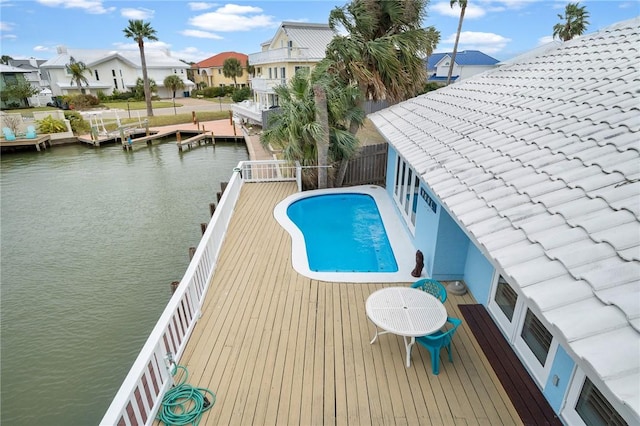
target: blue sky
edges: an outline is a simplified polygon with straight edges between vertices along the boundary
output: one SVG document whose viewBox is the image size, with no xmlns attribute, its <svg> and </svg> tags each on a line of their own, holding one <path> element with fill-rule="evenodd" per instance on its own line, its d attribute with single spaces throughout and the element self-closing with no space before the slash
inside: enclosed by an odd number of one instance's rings
<svg viewBox="0 0 640 426">
<path fill-rule="evenodd" d="M 56 55 L 56 45 L 63 45 L 73 49 L 138 49 L 132 40 L 125 38 L 123 32 L 129 19 L 141 19 L 149 22 L 157 32 L 158 41 L 145 43 L 146 48 L 168 48 L 173 56 L 180 59 L 197 62 L 224 51 L 235 51 L 248 54 L 260 51 L 260 43 L 270 39 L 282 21 L 294 21 L 327 23 L 329 13 L 334 7 L 346 4 L 347 0 L 308 0 L 288 1 L 254 0 L 250 1 L 234 0 L 227 2 L 154 1 L 62 0 L 0 0 L 0 53 L 17 59 L 32 57 L 39 59 L 48 59 Z M 559 21 L 558 14 L 563 12 L 566 1 L 510 0 L 469 0 L 459 50 L 472 49 L 480 50 L 500 60 L 506 60 L 551 39 L 553 25 Z M 590 14 L 588 32 L 592 32 L 608 25 L 640 15 L 640 0 L 623 0 L 593 1 L 583 0 L 580 4 L 586 6 Z M 450 7 L 449 1 L 431 0 L 425 25 L 433 25 L 442 33 L 437 52 L 452 51 L 460 9 Z"/>
</svg>

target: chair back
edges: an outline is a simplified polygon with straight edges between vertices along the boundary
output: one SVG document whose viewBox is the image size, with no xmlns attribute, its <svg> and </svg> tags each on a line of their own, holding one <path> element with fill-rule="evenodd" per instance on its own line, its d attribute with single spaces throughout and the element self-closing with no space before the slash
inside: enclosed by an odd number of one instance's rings
<svg viewBox="0 0 640 426">
<path fill-rule="evenodd" d="M 36 136 L 36 131 L 34 126 L 33 125 L 29 125 L 26 130 L 26 137 L 29 138 L 35 138 Z"/>
<path fill-rule="evenodd" d="M 9 141 L 11 140 L 15 140 L 16 138 L 15 134 L 14 133 L 11 129 L 7 127 L 3 127 L 2 129 L 5 139 Z"/>
<path fill-rule="evenodd" d="M 448 317 L 446 322 L 452 324 L 452 328 L 445 331 L 439 331 L 430 335 L 422 336 L 418 338 L 424 343 L 429 346 L 433 347 L 438 348 L 444 347 L 449 345 L 457 329 L 461 325 L 462 321 L 460 319 L 452 317 Z"/>
<path fill-rule="evenodd" d="M 447 300 L 447 294 L 446 289 L 439 281 L 432 279 L 422 279 L 415 282 L 411 287 L 414 288 L 420 289 L 432 295 L 437 298 L 443 303 Z"/>
</svg>

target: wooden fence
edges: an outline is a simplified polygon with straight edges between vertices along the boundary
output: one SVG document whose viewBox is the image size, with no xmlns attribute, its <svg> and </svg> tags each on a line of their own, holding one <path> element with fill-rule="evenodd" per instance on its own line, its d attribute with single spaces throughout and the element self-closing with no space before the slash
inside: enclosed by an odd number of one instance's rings
<svg viewBox="0 0 640 426">
<path fill-rule="evenodd" d="M 359 153 L 356 157 L 349 161 L 344 181 L 342 186 L 350 186 L 372 184 L 379 185 L 384 187 L 386 183 L 387 152 L 388 146 L 387 142 L 381 144 L 365 146 L 361 148 Z"/>
</svg>

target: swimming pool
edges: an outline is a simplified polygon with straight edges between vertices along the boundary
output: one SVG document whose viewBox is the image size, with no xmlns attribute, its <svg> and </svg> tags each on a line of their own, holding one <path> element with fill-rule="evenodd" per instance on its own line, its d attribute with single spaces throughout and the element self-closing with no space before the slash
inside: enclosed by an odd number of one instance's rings
<svg viewBox="0 0 640 426">
<path fill-rule="evenodd" d="M 354 193 L 340 193 L 320 195 L 301 199 L 291 204 L 287 210 L 287 214 L 304 236 L 310 270 L 320 272 L 397 272 L 398 267 L 374 199 L 370 195 Z"/>
<path fill-rule="evenodd" d="M 409 274 L 415 266 L 415 248 L 410 240 L 408 232 L 395 212 L 393 204 L 385 189 L 377 186 L 359 186 L 347 188 L 318 190 L 293 194 L 278 204 L 274 211 L 274 216 L 283 228 L 291 235 L 292 247 L 292 265 L 297 272 L 310 278 L 332 282 L 411 282 L 416 280 Z"/>
</svg>

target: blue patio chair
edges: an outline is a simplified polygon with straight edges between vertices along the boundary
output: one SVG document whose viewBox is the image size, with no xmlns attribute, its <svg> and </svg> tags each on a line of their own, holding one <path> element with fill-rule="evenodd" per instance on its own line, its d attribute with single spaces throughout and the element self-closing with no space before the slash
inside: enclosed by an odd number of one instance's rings
<svg viewBox="0 0 640 426">
<path fill-rule="evenodd" d="M 26 132 L 25 137 L 29 139 L 33 139 L 37 136 L 35 128 L 33 125 L 29 125 L 27 128 Z"/>
<path fill-rule="evenodd" d="M 416 340 L 422 346 L 429 350 L 431 356 L 432 368 L 432 372 L 435 376 L 439 374 L 440 356 L 440 351 L 442 347 L 446 348 L 450 362 L 452 362 L 451 342 L 456 330 L 462 322 L 461 320 L 453 317 L 448 317 L 446 322 L 452 324 L 452 328 L 445 331 L 439 330 L 432 334 L 425 336 L 417 337 Z"/>
<path fill-rule="evenodd" d="M 432 279 L 427 279 L 426 278 L 417 281 L 410 287 L 420 289 L 432 295 L 437 298 L 443 303 L 447 300 L 447 293 L 446 289 L 439 281 Z"/>
<path fill-rule="evenodd" d="M 7 127 L 3 127 L 2 129 L 5 139 L 5 140 L 9 141 L 16 140 L 16 137 L 14 133 L 11 129 Z"/>
</svg>

